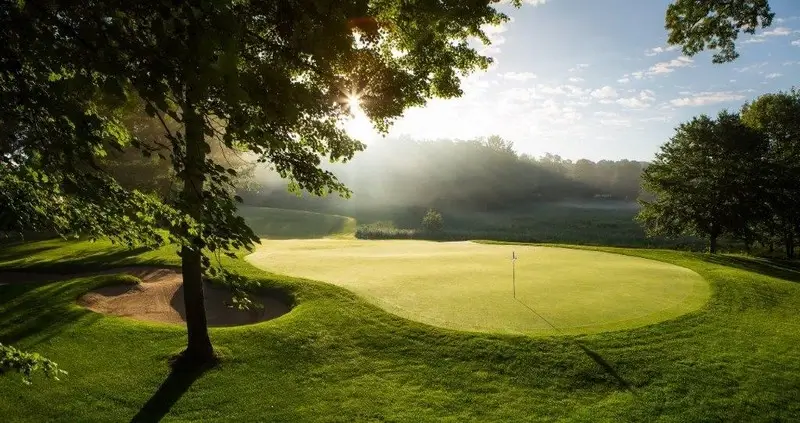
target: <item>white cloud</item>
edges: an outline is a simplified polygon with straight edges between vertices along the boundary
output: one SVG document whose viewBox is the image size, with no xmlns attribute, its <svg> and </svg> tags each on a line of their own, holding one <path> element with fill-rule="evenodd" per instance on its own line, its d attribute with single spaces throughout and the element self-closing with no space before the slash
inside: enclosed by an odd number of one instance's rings
<svg viewBox="0 0 800 423">
<path fill-rule="evenodd" d="M 525 81 L 538 78 L 536 74 L 529 72 L 506 72 L 501 75 L 502 78 L 510 80 L 519 81 Z"/>
<path fill-rule="evenodd" d="M 784 74 L 778 73 L 771 73 L 765 76 L 767 77 L 765 78 L 770 79 L 774 79 L 779 77 L 783 75 Z"/>
<path fill-rule="evenodd" d="M 800 20 L 800 16 L 790 16 L 788 17 L 783 17 L 777 18 L 773 21 L 776 23 L 781 24 L 790 21 Z"/>
<path fill-rule="evenodd" d="M 533 100 L 543 99 L 543 97 L 538 94 L 536 89 L 532 88 L 510 88 L 512 89 L 505 90 L 500 93 L 501 100 L 510 103 L 527 103 Z"/>
<path fill-rule="evenodd" d="M 626 108 L 637 109 L 641 109 L 651 107 L 656 98 L 655 97 L 655 93 L 651 90 L 643 90 L 636 96 L 630 97 L 617 99 L 616 103 Z"/>
<path fill-rule="evenodd" d="M 654 117 L 650 117 L 639 119 L 640 122 L 652 122 L 656 121 L 661 122 L 666 122 L 670 120 L 670 116 L 652 116 Z"/>
<path fill-rule="evenodd" d="M 606 118 L 613 118 L 619 116 L 618 113 L 614 112 L 601 111 L 597 111 L 593 113 L 595 117 Z"/>
<path fill-rule="evenodd" d="M 670 100 L 670 104 L 677 107 L 697 106 L 701 106 L 745 99 L 745 96 L 739 93 L 727 91 L 725 92 L 703 92 L 695 93 L 689 96 Z"/>
<path fill-rule="evenodd" d="M 676 50 L 680 47 L 673 45 L 671 46 L 657 47 L 645 50 L 645 55 L 651 57 L 651 56 L 655 56 L 662 53 Z"/>
<path fill-rule="evenodd" d="M 542 84 L 538 84 L 536 87 L 537 91 L 544 94 L 553 95 L 563 95 L 568 97 L 579 98 L 589 94 L 590 91 L 573 85 L 565 84 L 566 85 L 553 86 Z"/>
<path fill-rule="evenodd" d="M 624 119 L 602 119 L 601 118 L 600 123 L 605 126 L 616 126 L 629 127 L 632 125 L 631 124 L 630 120 Z"/>
<path fill-rule="evenodd" d="M 486 55 L 491 55 L 500 53 L 501 49 L 500 46 L 506 43 L 507 40 L 503 34 L 508 31 L 508 24 L 513 22 L 513 18 L 508 22 L 502 23 L 498 25 L 490 25 L 486 24 L 481 26 L 480 28 L 491 42 L 489 46 L 484 45 L 480 49 L 480 53 Z M 477 41 L 480 46 L 480 41 Z"/>
<path fill-rule="evenodd" d="M 768 37 L 777 37 L 786 36 L 790 35 L 793 31 L 789 28 L 785 27 L 777 27 L 770 30 L 765 31 L 759 34 L 753 36 L 745 40 L 744 43 L 760 43 L 765 42 Z"/>
<path fill-rule="evenodd" d="M 571 77 L 568 79 L 570 82 L 577 83 L 585 81 L 583 78 L 577 77 Z"/>
<path fill-rule="evenodd" d="M 791 42 L 791 45 L 796 46 L 800 46 L 800 39 L 796 40 L 795 40 Z"/>
<path fill-rule="evenodd" d="M 648 75 L 653 75 L 664 74 L 674 72 L 675 68 L 686 67 L 691 66 L 693 59 L 685 56 L 680 56 L 677 58 L 669 61 L 656 63 L 656 64 L 650 67 L 646 73 Z"/>
<path fill-rule="evenodd" d="M 639 80 L 649 77 L 671 73 L 677 68 L 687 67 L 691 67 L 694 61 L 689 57 L 681 55 L 674 59 L 668 61 L 658 62 L 646 70 L 638 71 L 623 75 L 623 77 L 617 81 L 620 83 L 625 83 L 629 82 L 631 78 Z"/>
<path fill-rule="evenodd" d="M 578 64 L 574 67 L 569 69 L 568 71 L 573 73 L 576 72 L 580 71 L 589 67 L 589 64 L 583 63 L 579 63 L 581 64 Z"/>
<path fill-rule="evenodd" d="M 582 99 L 580 100 L 569 100 L 564 102 L 565 105 L 570 107 L 574 106 L 579 107 L 586 107 L 590 106 L 593 102 L 586 100 Z"/>
<path fill-rule="evenodd" d="M 596 89 L 591 92 L 591 96 L 595 98 L 601 99 L 605 99 L 616 98 L 619 96 L 616 90 L 609 86 L 605 86 L 599 89 Z"/>
<path fill-rule="evenodd" d="M 767 36 L 784 36 L 788 35 L 792 33 L 792 29 L 785 27 L 776 27 L 776 28 L 769 30 L 765 31 L 760 35 Z"/>
</svg>

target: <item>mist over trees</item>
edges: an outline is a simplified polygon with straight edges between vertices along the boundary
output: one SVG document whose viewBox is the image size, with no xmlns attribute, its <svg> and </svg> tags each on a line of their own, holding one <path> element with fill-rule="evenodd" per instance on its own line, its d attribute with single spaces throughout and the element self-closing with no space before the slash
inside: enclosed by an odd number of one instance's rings
<svg viewBox="0 0 800 423">
<path fill-rule="evenodd" d="M 305 195 L 299 197 L 286 192 L 286 184 L 267 172 L 256 170 L 253 189 L 240 192 L 246 203 L 275 207 L 332 210 L 345 205 L 365 207 L 377 206 L 430 207 L 447 210 L 455 208 L 467 210 L 488 212 L 516 208 L 534 202 L 593 199 L 597 198 L 634 201 L 641 195 L 640 175 L 648 163 L 628 160 L 594 162 L 586 159 L 574 161 L 550 154 L 538 158 L 516 152 L 512 143 L 497 136 L 470 140 L 450 140 L 418 141 L 407 139 L 386 139 L 374 143 L 348 164 L 331 166 L 330 170 L 353 191 L 353 196 L 349 200 L 333 197 L 316 198 Z"/>
</svg>

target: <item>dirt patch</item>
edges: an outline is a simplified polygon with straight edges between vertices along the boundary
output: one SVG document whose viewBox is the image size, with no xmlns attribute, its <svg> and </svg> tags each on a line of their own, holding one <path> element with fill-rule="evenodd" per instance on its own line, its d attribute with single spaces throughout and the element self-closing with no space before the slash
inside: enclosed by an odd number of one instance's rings
<svg viewBox="0 0 800 423">
<path fill-rule="evenodd" d="M 0 273 L 0 284 L 39 282 L 47 282 L 79 277 L 122 273 L 132 275 L 140 279 L 142 283 L 135 285 L 114 285 L 100 288 L 81 296 L 78 300 L 79 304 L 95 312 L 146 321 L 180 324 L 185 322 L 184 298 L 181 273 L 175 269 L 136 267 L 130 267 L 90 273 L 66 275 L 8 272 Z M 289 312 L 290 308 L 286 301 L 278 296 L 264 295 L 253 295 L 253 301 L 264 306 L 253 310 L 243 311 L 230 307 L 232 296 L 230 291 L 205 282 L 204 287 L 207 318 L 209 326 L 233 326 L 249 324 L 273 319 Z"/>
</svg>

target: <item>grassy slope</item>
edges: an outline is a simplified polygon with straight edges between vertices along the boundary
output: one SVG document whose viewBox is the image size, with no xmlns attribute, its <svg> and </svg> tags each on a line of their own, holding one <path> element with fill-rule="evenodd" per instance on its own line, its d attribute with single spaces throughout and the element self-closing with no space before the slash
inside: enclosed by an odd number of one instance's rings
<svg viewBox="0 0 800 423">
<path fill-rule="evenodd" d="M 295 210 L 289 210 L 263 207 L 241 206 L 238 213 L 244 217 L 248 224 L 259 237 L 274 239 L 335 237 L 348 237 L 355 231 L 356 223 L 354 219 L 349 217 Z"/>
<path fill-rule="evenodd" d="M 656 261 L 585 250 L 523 246 L 514 247 L 463 242 L 449 243 L 417 241 L 309 240 L 266 241 L 247 260 L 260 268 L 277 273 L 334 283 L 364 296 L 382 307 L 403 317 L 446 328 L 504 333 L 547 335 L 559 334 L 547 321 L 566 333 L 578 334 L 637 327 L 685 314 L 702 306 L 709 296 L 708 284 L 698 275 L 684 268 Z M 516 265 L 516 300 L 512 296 L 510 256 L 513 250 L 519 256 Z"/>
<path fill-rule="evenodd" d="M 0 377 L 0 414 L 4 421 L 144 421 L 165 415 L 168 421 L 538 421 L 560 419 L 575 421 L 787 421 L 800 417 L 800 349 L 800 327 L 795 316 L 800 305 L 800 284 L 749 270 L 799 281 L 800 273 L 786 267 L 734 257 L 712 259 L 735 267 L 709 262 L 705 256 L 665 251 L 617 250 L 624 253 L 670 262 L 693 269 L 711 282 L 714 294 L 704 309 L 681 318 L 634 330 L 581 337 L 581 348 L 570 338 L 533 338 L 452 332 L 410 322 L 381 311 L 342 289 L 330 285 L 267 275 L 240 261 L 231 265 L 263 284 L 283 287 L 295 294 L 299 305 L 289 314 L 274 321 L 251 326 L 211 330 L 214 342 L 227 356 L 221 367 L 201 375 L 170 374 L 164 358 L 180 350 L 185 341 L 183 328 L 135 322 L 93 314 L 73 305 L 76 295 L 113 279 L 109 276 L 46 285 L 0 286 L 0 341 L 47 354 L 71 374 L 61 382 L 52 383 L 36 380 L 32 388 L 24 387 L 16 376 Z M 111 266 L 121 261 L 175 261 L 169 250 L 143 258 L 132 258 L 123 253 L 87 254 L 105 245 L 61 244 L 50 242 L 0 250 L 0 265 L 39 266 L 49 263 L 36 257 L 60 258 L 62 268 L 88 260 Z"/>
</svg>

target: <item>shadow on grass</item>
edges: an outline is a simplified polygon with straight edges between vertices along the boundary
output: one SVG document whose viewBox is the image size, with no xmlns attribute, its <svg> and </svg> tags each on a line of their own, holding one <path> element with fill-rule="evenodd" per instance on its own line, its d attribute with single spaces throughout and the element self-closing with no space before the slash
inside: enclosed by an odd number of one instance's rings
<svg viewBox="0 0 800 423">
<path fill-rule="evenodd" d="M 732 267 L 768 276 L 795 282 L 800 282 L 800 263 L 793 261 L 781 259 L 760 258 L 756 258 L 722 255 L 713 255 L 707 254 L 701 257 L 706 262 Z"/>
<path fill-rule="evenodd" d="M 113 268 L 121 265 L 128 264 L 137 256 L 153 250 L 147 247 L 141 247 L 129 249 L 122 247 L 116 247 L 120 249 L 111 249 L 100 252 L 96 250 L 91 250 L 75 251 L 70 254 L 61 256 L 57 260 L 51 264 L 46 265 L 46 269 L 70 272 L 77 270 L 95 270 Z M 39 267 L 37 262 L 34 266 Z"/>
<path fill-rule="evenodd" d="M 131 423 L 160 422 L 167 415 L 175 403 L 184 395 L 194 382 L 202 376 L 207 371 L 215 367 L 216 363 L 212 363 L 202 366 L 194 366 L 184 365 L 178 362 L 173 365 L 171 373 L 158 389 L 142 407 L 131 420 Z"/>
<path fill-rule="evenodd" d="M 574 341 L 575 344 L 590 358 L 608 374 L 612 377 L 619 386 L 621 388 L 627 391 L 632 391 L 632 388 L 629 382 L 622 378 L 612 365 L 599 354 L 589 348 L 579 341 Z M 559 329 L 532 308 L 520 300 L 516 298 L 514 299 L 525 307 L 557 332 L 562 333 Z"/>
<path fill-rule="evenodd" d="M 27 245 L 15 242 L 16 243 L 0 244 L 0 261 L 5 262 L 13 262 L 27 258 L 31 256 L 58 248 L 56 245 L 38 246 Z"/>
<path fill-rule="evenodd" d="M 614 368 L 614 367 L 599 354 L 589 348 L 579 341 L 576 341 L 577 346 L 582 350 L 597 364 L 608 374 L 614 379 L 621 388 L 627 391 L 632 391 L 632 387 Z"/>
<path fill-rule="evenodd" d="M 79 292 L 73 284 L 44 283 L 44 284 L 31 283 L 31 284 L 0 286 L 0 339 L 10 343 L 16 343 L 25 338 L 32 345 L 47 341 L 62 332 L 63 328 L 74 324 L 78 321 L 83 320 L 82 324 L 91 324 L 100 317 L 91 315 L 88 311 L 78 308 L 66 306 L 60 299 L 69 299 Z"/>
</svg>

